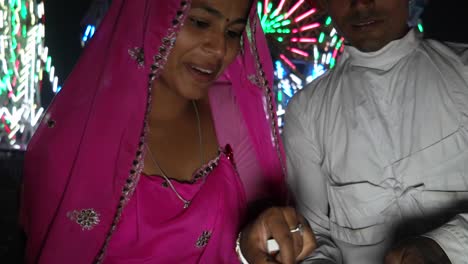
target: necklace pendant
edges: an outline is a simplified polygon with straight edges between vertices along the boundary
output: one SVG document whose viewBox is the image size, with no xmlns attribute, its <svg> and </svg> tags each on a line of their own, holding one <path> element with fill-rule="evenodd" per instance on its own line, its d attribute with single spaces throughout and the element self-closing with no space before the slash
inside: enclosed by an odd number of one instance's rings
<svg viewBox="0 0 468 264">
<path fill-rule="evenodd" d="M 190 201 L 185 201 L 184 203 L 184 207 L 182 208 L 187 209 L 190 205 Z"/>
</svg>

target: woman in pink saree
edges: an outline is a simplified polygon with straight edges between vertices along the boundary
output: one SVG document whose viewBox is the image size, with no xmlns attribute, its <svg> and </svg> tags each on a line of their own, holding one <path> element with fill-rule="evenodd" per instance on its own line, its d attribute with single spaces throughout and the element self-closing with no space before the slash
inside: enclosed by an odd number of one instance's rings
<svg viewBox="0 0 468 264">
<path fill-rule="evenodd" d="M 271 89 L 273 71 L 267 46 L 255 8 L 249 1 L 167 0 L 115 0 L 94 38 L 86 49 L 68 80 L 49 108 L 29 146 L 26 159 L 22 213 L 22 225 L 27 236 L 26 263 L 240 263 L 234 249 L 237 235 L 248 219 L 247 206 L 259 200 L 285 202 L 283 152 L 276 123 L 274 99 Z"/>
</svg>

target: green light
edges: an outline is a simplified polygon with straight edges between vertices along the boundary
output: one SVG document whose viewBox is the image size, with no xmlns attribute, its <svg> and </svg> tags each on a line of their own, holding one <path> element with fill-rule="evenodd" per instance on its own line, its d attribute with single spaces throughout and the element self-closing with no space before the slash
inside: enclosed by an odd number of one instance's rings
<svg viewBox="0 0 468 264">
<path fill-rule="evenodd" d="M 49 73 L 51 69 L 51 58 L 49 55 L 46 61 L 46 72 Z"/>
<path fill-rule="evenodd" d="M 11 42 L 11 46 L 14 51 L 17 47 L 17 42 L 16 38 L 13 38 Z"/>
<path fill-rule="evenodd" d="M 318 39 L 319 43 L 323 43 L 324 39 L 325 39 L 325 35 L 324 32 L 321 32 L 319 37 L 319 41 Z"/>
<path fill-rule="evenodd" d="M 271 26 L 271 25 L 275 24 L 280 21 L 283 20 L 284 16 L 283 15 L 279 15 L 281 16 L 278 16 L 273 20 L 270 21 L 267 26 Z"/>
<path fill-rule="evenodd" d="M 9 76 L 4 76 L 0 82 L 0 95 L 4 92 L 6 93 L 8 91 L 7 87 L 8 87 L 7 83 L 9 83 Z"/>
<path fill-rule="evenodd" d="M 283 37 L 279 37 L 276 39 L 280 42 L 283 42 L 284 38 L 283 40 Z"/>
<path fill-rule="evenodd" d="M 278 28 L 282 26 L 282 24 L 281 23 L 277 23 L 273 25 L 272 28 Z"/>
<path fill-rule="evenodd" d="M 0 84 L 0 95 L 2 95 L 2 94 L 7 92 L 7 88 L 6 83 L 5 85 L 2 81 Z"/>
<path fill-rule="evenodd" d="M 28 12 L 24 1 L 22 5 L 21 4 L 21 9 L 20 13 L 23 20 L 25 20 L 27 17 Z"/>
<path fill-rule="evenodd" d="M 22 35 L 23 37 L 27 37 L 27 29 L 26 25 L 23 25 L 22 28 Z"/>
<path fill-rule="evenodd" d="M 16 59 L 17 57 L 15 52 L 14 49 L 11 49 L 10 57 L 10 61 L 11 63 L 15 63 L 16 61 Z M 15 42 L 16 44 L 16 39 Z"/>
<path fill-rule="evenodd" d="M 341 40 L 337 42 L 335 49 L 340 49 L 342 45 L 342 41 Z"/>
<path fill-rule="evenodd" d="M 283 96 L 281 91 L 278 91 L 278 102 L 281 102 L 283 100 Z"/>
<path fill-rule="evenodd" d="M 263 28 L 267 28 L 267 22 L 268 16 L 266 15 L 262 17 L 261 24 Z"/>
<path fill-rule="evenodd" d="M 276 16 L 276 12 L 272 12 L 269 17 L 270 20 L 275 18 Z"/>
<path fill-rule="evenodd" d="M 334 67 L 336 63 L 336 62 L 335 58 L 331 58 L 330 63 L 330 69 L 334 68 Z"/>
<path fill-rule="evenodd" d="M 420 22 L 418 25 L 418 28 L 420 32 L 424 32 L 424 29 L 422 24 Z"/>
<path fill-rule="evenodd" d="M 331 24 L 332 20 L 332 19 L 329 15 L 326 20 L 325 25 L 328 26 Z"/>
<path fill-rule="evenodd" d="M 271 13 L 272 7 L 273 7 L 273 3 L 271 1 L 268 6 L 267 11 L 268 14 Z"/>
<path fill-rule="evenodd" d="M 263 7 L 261 2 L 259 1 L 257 4 L 257 8 L 258 16 L 261 20 L 262 17 L 262 13 Z"/>
</svg>

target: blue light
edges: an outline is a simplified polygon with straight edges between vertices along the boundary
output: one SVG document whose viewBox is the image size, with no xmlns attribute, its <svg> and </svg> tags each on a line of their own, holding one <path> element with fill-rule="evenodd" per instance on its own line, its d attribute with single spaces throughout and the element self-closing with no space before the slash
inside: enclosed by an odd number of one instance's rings
<svg viewBox="0 0 468 264">
<path fill-rule="evenodd" d="M 92 26 L 90 36 L 90 38 L 94 36 L 95 30 L 96 29 L 95 26 Z"/>
<path fill-rule="evenodd" d="M 319 64 L 314 67 L 313 68 L 310 76 L 307 77 L 307 83 L 309 83 L 311 82 L 325 73 L 326 71 L 325 67 L 321 64 Z"/>
<path fill-rule="evenodd" d="M 276 61 L 275 64 L 276 68 L 276 72 L 275 73 L 277 77 L 277 78 L 281 80 L 285 78 L 286 74 L 285 70 L 281 62 L 280 61 Z"/>
<path fill-rule="evenodd" d="M 290 98 L 294 95 L 293 88 L 292 90 L 291 84 L 289 80 L 285 80 L 281 82 L 281 86 L 280 87 L 284 94 L 288 96 Z"/>
<path fill-rule="evenodd" d="M 88 25 L 86 28 L 85 33 L 84 33 L 82 38 L 82 42 L 85 43 L 90 39 L 92 38 L 94 34 L 96 29 L 95 26 L 92 25 Z"/>
<path fill-rule="evenodd" d="M 89 36 L 92 28 L 92 25 L 88 25 L 85 31 L 85 35 L 84 33 L 85 36 Z"/>
</svg>

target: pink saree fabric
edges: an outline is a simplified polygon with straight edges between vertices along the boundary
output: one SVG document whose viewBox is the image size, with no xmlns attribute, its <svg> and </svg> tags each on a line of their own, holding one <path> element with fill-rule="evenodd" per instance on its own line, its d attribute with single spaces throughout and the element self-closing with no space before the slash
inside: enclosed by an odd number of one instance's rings
<svg viewBox="0 0 468 264">
<path fill-rule="evenodd" d="M 145 153 L 143 147 L 146 137 L 150 87 L 149 82 L 158 77 L 178 31 L 190 6 L 190 1 L 164 0 L 115 0 L 94 38 L 86 49 L 62 90 L 53 101 L 30 143 L 26 157 L 21 221 L 27 236 L 26 263 L 102 263 L 127 207 L 131 208 L 133 195 L 139 183 Z M 229 259 L 233 252 L 232 246 L 246 203 L 239 193 L 246 190 L 254 198 L 258 196 L 255 184 L 261 184 L 258 193 L 267 193 L 269 197 L 281 197 L 285 195 L 283 154 L 275 122 L 275 107 L 272 101 L 271 88 L 273 70 L 266 44 L 254 6 L 249 17 L 249 24 L 244 37 L 245 50 L 226 71 L 222 79 L 231 89 L 248 134 L 249 143 L 253 148 L 263 180 L 244 181 L 240 184 L 221 188 L 222 192 L 206 192 L 206 197 L 213 195 L 233 195 L 239 199 L 225 200 L 233 210 L 217 214 L 224 217 L 231 212 L 238 212 L 229 225 L 222 227 L 228 239 L 220 240 L 213 235 L 213 240 L 221 242 L 208 243 L 205 248 L 218 247 L 220 259 Z M 218 185 L 238 181 L 226 160 L 221 160 L 220 165 L 226 173 L 219 177 L 208 177 L 206 184 Z M 223 114 L 213 108 L 216 124 Z M 140 56 L 129 56 L 129 50 L 135 51 L 138 47 L 140 52 L 132 53 Z M 93 212 L 97 215 L 87 215 L 82 212 Z M 197 214 L 190 214 L 196 223 Z"/>
<path fill-rule="evenodd" d="M 193 184 L 172 182 L 184 198 L 193 200 L 187 209 L 183 209 L 183 203 L 173 194 L 171 189 L 161 187 L 164 180 L 158 177 L 142 176 L 133 197 L 123 214 L 121 222 L 110 244 L 107 256 L 103 263 L 109 264 L 184 263 L 240 263 L 234 250 L 237 230 L 246 204 L 241 182 L 230 162 L 223 153 L 215 170 L 207 176 Z"/>
<path fill-rule="evenodd" d="M 270 195 L 265 187 L 270 180 L 262 174 L 244 122 L 241 116 L 229 85 L 218 84 L 209 91 L 218 140 L 221 146 L 230 145 L 234 149 L 233 158 L 235 164 L 226 161 L 226 155 L 220 155 L 220 163 L 213 172 L 207 175 L 205 185 L 201 179 L 192 184 L 172 181 L 177 191 L 186 199 L 193 200 L 189 210 L 182 208 L 182 203 L 169 188 L 163 186 L 164 180 L 159 177 L 142 176 L 132 198 L 126 207 L 109 247 L 104 264 L 148 263 L 240 263 L 234 251 L 236 235 L 247 203 L 266 198 Z M 206 246 L 196 244 L 201 242 L 207 242 Z M 208 238 L 202 236 L 204 231 Z"/>
</svg>

